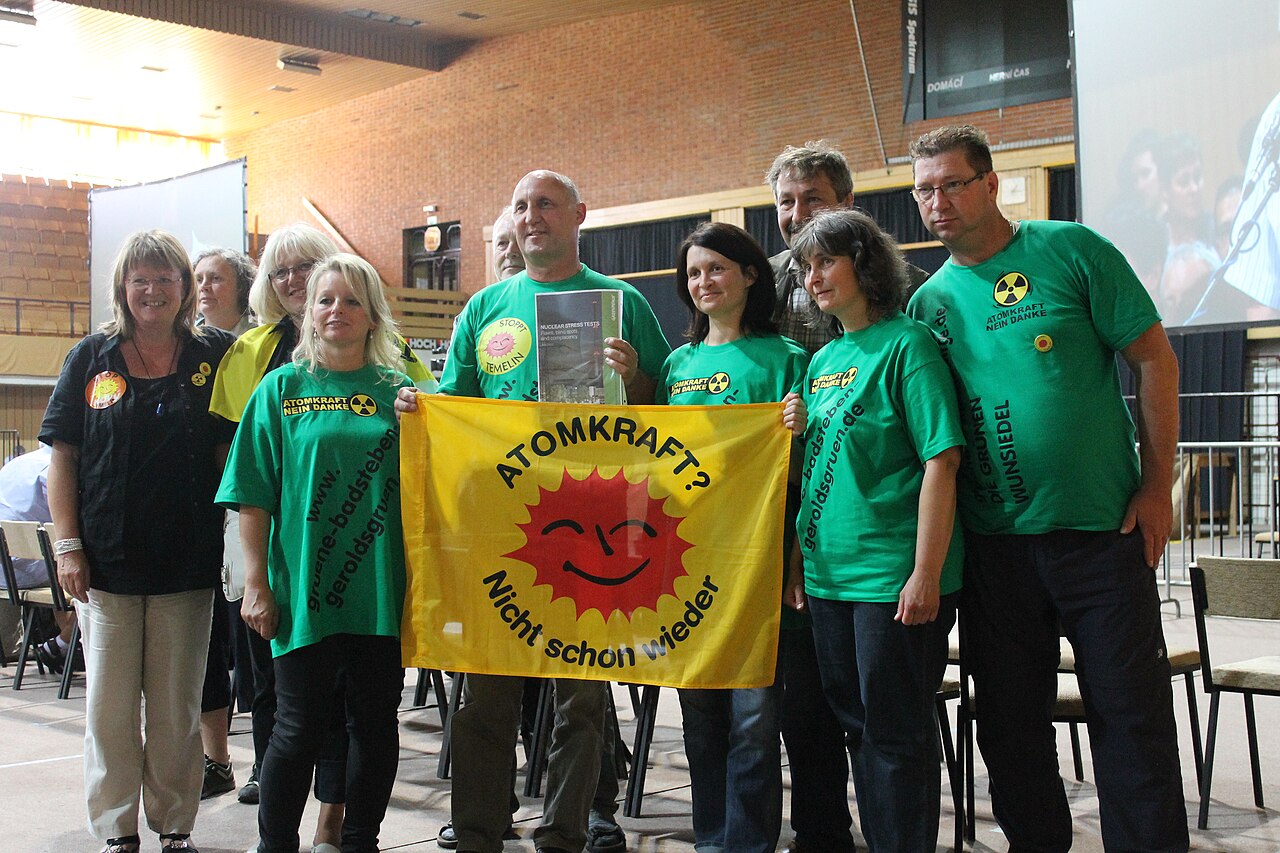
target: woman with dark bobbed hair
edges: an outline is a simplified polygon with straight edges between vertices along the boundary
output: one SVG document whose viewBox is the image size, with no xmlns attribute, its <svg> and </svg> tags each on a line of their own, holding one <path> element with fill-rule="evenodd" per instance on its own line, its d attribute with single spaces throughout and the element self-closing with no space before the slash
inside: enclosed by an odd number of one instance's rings
<svg viewBox="0 0 1280 853">
<path fill-rule="evenodd" d="M 857 210 L 818 213 L 792 241 L 792 254 L 822 322 L 832 322 L 840 335 L 812 357 L 804 384 L 804 398 L 811 414 L 806 432 L 800 508 L 788 595 L 792 605 L 811 611 L 820 672 L 826 698 L 846 731 L 862 828 L 870 849 L 922 853 L 936 849 L 941 780 L 933 706 L 946 665 L 948 632 L 953 624 L 963 554 L 959 527 L 954 524 L 957 472 L 963 440 L 953 382 L 930 329 L 900 312 L 907 271 L 896 245 L 869 216 Z"/>
<path fill-rule="evenodd" d="M 775 285 L 771 265 L 758 243 L 746 231 L 723 222 L 700 225 L 680 246 L 677 257 L 676 292 L 691 312 L 690 342 L 671 353 L 660 372 L 655 401 L 675 405 L 784 403 L 783 422 L 799 435 L 804 426 L 804 410 L 798 394 L 808 360 L 805 348 L 779 335 L 773 319 Z M 681 688 L 679 694 L 692 787 L 695 847 L 710 851 L 723 849 L 737 853 L 770 853 L 777 848 L 782 821 L 782 784 L 779 742 L 781 685 L 778 679 L 769 687 L 714 690 Z M 779 573 L 784 570 L 786 548 L 779 556 Z"/>
<path fill-rule="evenodd" d="M 133 234 L 123 244 L 112 269 L 112 320 L 71 349 L 51 397 L 39 437 L 54 449 L 48 477 L 49 502 L 58 537 L 54 544 L 60 585 L 81 604 L 87 680 L 84 774 L 90 831 L 106 842 L 105 853 L 133 853 L 139 849 L 139 806 L 164 849 L 188 850 L 201 792 L 200 702 L 214 595 L 222 558 L 222 513 L 213 503 L 219 463 L 231 436 L 224 423 L 208 414 L 211 389 L 232 336 L 218 329 L 194 326 L 196 292 L 187 252 L 172 234 L 152 230 Z"/>
</svg>

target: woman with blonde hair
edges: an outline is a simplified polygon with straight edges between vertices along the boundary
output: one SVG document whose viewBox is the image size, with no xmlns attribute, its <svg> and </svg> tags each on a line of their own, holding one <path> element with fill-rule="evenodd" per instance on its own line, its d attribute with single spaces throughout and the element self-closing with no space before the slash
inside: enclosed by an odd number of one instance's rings
<svg viewBox="0 0 1280 853">
<path fill-rule="evenodd" d="M 247 299 L 260 324 L 241 335 L 229 351 L 214 387 L 210 411 L 233 424 L 239 424 L 252 392 L 267 373 L 291 362 L 305 310 L 307 280 L 316 264 L 339 249 L 328 236 L 313 227 L 295 223 L 272 232 L 265 245 Z M 247 633 L 253 680 L 253 699 L 251 705 L 251 725 L 254 747 L 254 764 L 249 778 L 238 794 L 239 801 L 250 805 L 259 803 L 259 772 L 275 723 L 276 709 L 275 675 L 270 646 L 262 637 L 250 629 Z M 315 795 L 322 803 L 313 845 L 323 853 L 334 853 L 329 849 L 339 838 L 345 794 L 345 757 L 336 747 L 316 766 Z M 240 518 L 233 514 L 227 529 L 238 528 Z M 228 552 L 239 549 L 238 537 L 227 545 Z"/>
<path fill-rule="evenodd" d="M 231 437 L 225 423 L 208 414 L 210 394 L 232 336 L 218 329 L 194 326 L 196 293 L 189 256 L 173 235 L 150 230 L 127 237 L 112 270 L 112 319 L 74 347 L 67 357 L 44 418 L 39 439 L 54 448 L 48 478 L 49 502 L 58 537 L 54 544 L 60 584 L 79 603 L 85 638 L 87 685 L 84 773 L 90 831 L 106 841 L 105 853 L 132 853 L 138 849 L 139 803 L 164 849 L 194 849 L 189 842 L 201 791 L 200 703 L 215 587 L 222 559 L 222 512 L 213 503 L 219 459 Z"/>
<path fill-rule="evenodd" d="M 253 392 L 231 450 L 217 501 L 240 512 L 246 578 L 242 615 L 247 625 L 272 643 L 277 701 L 275 726 L 260 770 L 259 852 L 298 851 L 298 832 L 313 766 L 323 747 L 335 696 L 342 697 L 342 715 L 350 741 L 342 845 L 344 851 L 373 851 L 393 785 L 398 757 L 397 709 L 403 684 L 398 630 L 406 585 L 399 503 L 399 433 L 394 408 L 395 392 L 412 381 L 400 371 L 401 345 L 377 271 L 355 255 L 335 254 L 316 266 L 309 278 L 299 344 L 290 363 L 266 375 Z"/>
</svg>

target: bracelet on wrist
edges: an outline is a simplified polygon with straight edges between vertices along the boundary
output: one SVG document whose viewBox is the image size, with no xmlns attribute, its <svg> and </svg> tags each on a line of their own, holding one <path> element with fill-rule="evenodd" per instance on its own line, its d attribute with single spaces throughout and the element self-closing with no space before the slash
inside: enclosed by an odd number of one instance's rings
<svg viewBox="0 0 1280 853">
<path fill-rule="evenodd" d="M 68 538 L 58 540 L 54 542 L 54 548 L 55 556 L 59 556 L 76 551 L 83 550 L 83 543 L 81 538 Z"/>
</svg>

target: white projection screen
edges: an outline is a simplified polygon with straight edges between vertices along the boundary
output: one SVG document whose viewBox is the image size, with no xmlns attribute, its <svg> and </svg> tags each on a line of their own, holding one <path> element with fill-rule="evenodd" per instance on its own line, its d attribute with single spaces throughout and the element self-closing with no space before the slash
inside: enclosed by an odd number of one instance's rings
<svg viewBox="0 0 1280 853">
<path fill-rule="evenodd" d="M 180 240 L 192 256 L 206 248 L 218 246 L 246 251 L 246 159 L 241 159 L 165 180 L 121 187 L 90 190 L 89 198 L 91 298 L 91 320 L 95 326 L 110 318 L 110 274 L 115 257 L 125 238 L 136 231 L 158 229 L 169 231 Z"/>
<path fill-rule="evenodd" d="M 1151 293 L 1168 327 L 1259 322 L 1280 318 L 1280 24 L 1278 0 L 1124 0 L 1072 0 L 1081 221 L 1106 235 L 1124 252 Z"/>
</svg>

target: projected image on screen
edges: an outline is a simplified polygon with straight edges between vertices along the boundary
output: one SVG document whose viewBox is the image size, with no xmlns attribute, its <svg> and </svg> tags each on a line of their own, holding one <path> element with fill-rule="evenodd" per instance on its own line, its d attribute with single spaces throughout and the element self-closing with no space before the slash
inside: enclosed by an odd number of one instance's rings
<svg viewBox="0 0 1280 853">
<path fill-rule="evenodd" d="M 1168 327 L 1280 320 L 1280 163 L 1280 12 L 1274 0 L 1236 0 L 1209 8 L 1196 0 L 1133 0 L 1124 4 L 1092 0 L 1073 0 L 1082 219 L 1120 247 L 1153 297 Z"/>
</svg>

